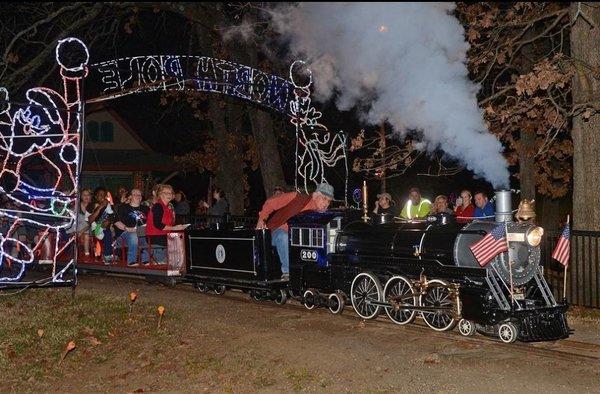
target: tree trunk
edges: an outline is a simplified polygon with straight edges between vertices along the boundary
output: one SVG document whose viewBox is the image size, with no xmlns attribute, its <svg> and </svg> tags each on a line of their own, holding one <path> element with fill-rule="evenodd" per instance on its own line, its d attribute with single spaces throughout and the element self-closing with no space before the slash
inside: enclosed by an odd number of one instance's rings
<svg viewBox="0 0 600 394">
<path fill-rule="evenodd" d="M 252 125 L 252 130 L 258 151 L 260 162 L 260 168 L 264 187 L 267 198 L 272 195 L 274 188 L 277 186 L 285 187 L 285 181 L 276 139 L 271 114 L 265 111 L 258 109 L 253 109 L 249 112 Z"/>
<path fill-rule="evenodd" d="M 560 199 L 553 199 L 545 197 L 541 203 L 542 204 L 536 204 L 536 211 L 539 211 L 539 207 L 541 206 L 541 211 L 538 216 L 539 218 L 538 223 L 546 230 L 558 230 L 560 227 L 561 219 L 563 223 L 565 219 L 559 217 L 560 211 Z"/>
<path fill-rule="evenodd" d="M 573 117 L 572 139 L 574 148 L 573 159 L 573 228 L 583 230 L 600 231 L 600 168 L 598 164 L 598 157 L 600 150 L 600 114 L 596 113 L 587 120 L 581 115 Z M 584 3 L 572 3 L 570 14 L 573 21 L 577 13 L 577 5 L 580 4 L 584 17 L 580 14 L 574 22 L 570 36 L 571 48 L 571 55 L 576 65 L 576 74 L 573 79 L 572 97 L 574 106 L 591 101 L 598 101 L 600 97 L 600 81 L 592 75 L 591 70 L 600 70 L 600 9 L 596 6 L 589 6 Z M 594 29 L 588 21 L 594 24 Z"/>
<path fill-rule="evenodd" d="M 243 181 L 244 167 L 241 139 L 241 112 L 237 107 L 225 102 L 223 97 L 215 95 L 209 99 L 209 112 L 212 123 L 212 136 L 217 142 L 218 167 L 215 176 L 215 185 L 224 190 L 230 206 L 230 212 L 235 215 L 242 215 L 244 211 L 244 185 Z M 214 56 L 214 48 L 210 32 L 202 26 L 196 26 L 195 35 L 200 51 Z M 194 15 L 201 16 L 203 9 L 199 6 L 189 7 L 188 11 Z M 210 20 L 217 27 L 222 21 L 222 15 L 218 13 Z"/>
<path fill-rule="evenodd" d="M 535 160 L 534 156 L 535 150 L 535 144 L 536 136 L 534 131 L 523 128 L 520 132 L 519 171 L 521 198 L 534 199 L 536 195 L 535 174 L 536 171 L 535 166 Z"/>
<path fill-rule="evenodd" d="M 267 111 L 256 108 L 252 108 L 249 112 L 252 127 L 252 131 L 256 144 L 260 161 L 260 167 L 264 190 L 267 198 L 271 196 L 275 187 L 278 186 L 285 187 L 286 183 L 279 153 L 275 131 L 274 127 L 273 116 L 282 116 Z M 260 69 L 258 59 L 258 55 L 260 51 L 259 45 L 253 41 L 248 41 L 242 44 L 230 42 L 229 46 L 237 58 L 232 60 Z"/>
<path fill-rule="evenodd" d="M 212 135 L 217 142 L 218 166 L 216 173 L 216 185 L 225 191 L 227 199 L 230 205 L 230 212 L 235 215 L 242 215 L 244 206 L 243 171 L 243 162 L 241 152 L 241 147 L 239 141 L 239 130 L 228 130 L 226 118 L 227 113 L 232 120 L 234 111 L 230 103 L 226 108 L 221 108 L 222 101 L 215 97 L 209 103 L 209 111 L 213 125 Z"/>
</svg>

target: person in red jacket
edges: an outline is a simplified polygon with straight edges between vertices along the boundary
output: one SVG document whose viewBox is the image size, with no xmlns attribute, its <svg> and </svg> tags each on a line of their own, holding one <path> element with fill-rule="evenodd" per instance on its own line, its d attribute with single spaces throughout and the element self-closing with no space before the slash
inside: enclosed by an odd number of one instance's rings
<svg viewBox="0 0 600 394">
<path fill-rule="evenodd" d="M 174 194 L 172 186 L 165 184 L 160 184 L 157 189 L 157 201 L 153 204 L 147 217 L 146 234 L 149 242 L 154 246 L 158 246 L 158 248 L 153 248 L 153 257 L 158 263 L 166 263 L 167 233 L 175 231 L 183 231 L 188 225 L 175 225 L 175 216 L 174 212 L 169 206 L 170 201 L 174 198 Z"/>
<path fill-rule="evenodd" d="M 470 191 L 465 189 L 461 191 L 461 196 L 456 200 L 455 214 L 457 218 L 457 223 L 467 223 L 471 221 L 473 216 L 475 207 L 472 203 L 472 196 Z"/>
<path fill-rule="evenodd" d="M 296 192 L 285 193 L 274 196 L 266 200 L 259 214 L 259 218 L 256 227 L 258 229 L 269 228 L 272 233 L 272 245 L 276 247 L 281 262 L 282 280 L 289 280 L 289 259 L 288 228 L 287 221 L 292 217 L 304 211 L 315 211 L 322 212 L 326 211 L 334 196 L 334 190 L 332 186 L 328 184 L 322 183 L 316 189 L 316 191 L 309 195 L 303 194 Z"/>
</svg>

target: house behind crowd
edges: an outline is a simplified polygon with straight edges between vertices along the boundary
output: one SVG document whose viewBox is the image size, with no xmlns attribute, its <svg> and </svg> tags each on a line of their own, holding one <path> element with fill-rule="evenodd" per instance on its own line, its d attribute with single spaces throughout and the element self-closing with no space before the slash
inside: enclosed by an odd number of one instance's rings
<svg viewBox="0 0 600 394">
<path fill-rule="evenodd" d="M 119 186 L 123 186 L 129 190 L 135 187 L 144 191 L 152 185 L 153 181 L 163 181 L 176 172 L 178 167 L 171 156 L 156 152 L 143 140 L 143 130 L 135 130 L 114 110 L 102 104 L 87 106 L 85 122 L 83 164 L 80 187 L 93 189 L 99 186 L 103 186 L 114 193 Z"/>
</svg>

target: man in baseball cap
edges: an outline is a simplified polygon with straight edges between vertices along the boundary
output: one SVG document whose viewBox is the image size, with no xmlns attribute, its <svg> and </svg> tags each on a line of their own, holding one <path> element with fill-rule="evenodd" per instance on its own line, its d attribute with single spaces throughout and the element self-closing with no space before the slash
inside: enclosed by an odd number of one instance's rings
<svg viewBox="0 0 600 394">
<path fill-rule="evenodd" d="M 320 183 L 314 192 L 309 195 L 297 192 L 284 193 L 274 196 L 266 200 L 260 212 L 256 228 L 261 229 L 267 228 L 271 230 L 272 238 L 272 245 L 276 247 L 281 262 L 282 280 L 289 280 L 289 259 L 288 228 L 287 221 L 294 216 L 305 211 L 315 211 L 322 212 L 326 211 L 334 196 L 334 188 L 330 185 L 326 183 Z"/>
<path fill-rule="evenodd" d="M 375 208 L 373 211 L 374 214 L 390 214 L 394 216 L 398 216 L 398 211 L 394 201 L 392 197 L 389 193 L 382 193 L 377 195 L 378 199 L 375 204 Z"/>
</svg>

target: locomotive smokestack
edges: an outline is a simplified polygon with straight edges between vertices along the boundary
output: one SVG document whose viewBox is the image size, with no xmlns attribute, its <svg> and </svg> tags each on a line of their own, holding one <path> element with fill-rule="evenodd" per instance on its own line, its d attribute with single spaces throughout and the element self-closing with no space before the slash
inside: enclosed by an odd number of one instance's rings
<svg viewBox="0 0 600 394">
<path fill-rule="evenodd" d="M 499 190 L 495 192 L 496 205 L 495 203 L 495 218 L 496 222 L 512 222 L 512 212 L 511 191 L 507 190 Z"/>
</svg>

